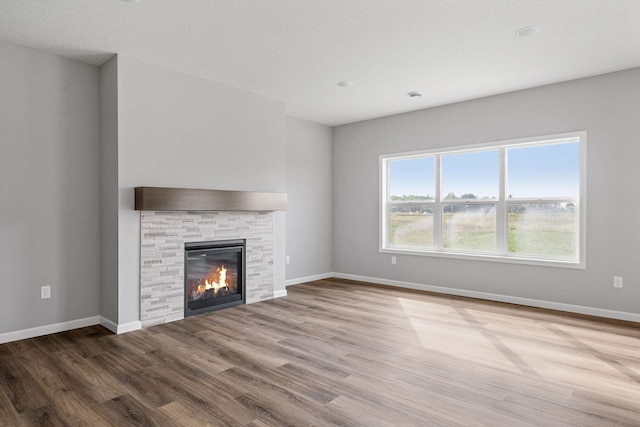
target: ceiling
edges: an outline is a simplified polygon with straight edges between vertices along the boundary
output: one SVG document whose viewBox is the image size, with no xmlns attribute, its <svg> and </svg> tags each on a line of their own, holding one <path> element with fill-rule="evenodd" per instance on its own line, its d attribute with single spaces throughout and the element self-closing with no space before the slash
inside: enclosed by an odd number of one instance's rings
<svg viewBox="0 0 640 427">
<path fill-rule="evenodd" d="M 117 53 L 284 101 L 288 114 L 331 126 L 640 66 L 640 0 L 143 0 L 136 2 L 117 0 L 0 0 L 0 39 L 96 65 Z M 540 26 L 539 34 L 529 37 L 516 36 L 515 31 L 524 26 Z M 352 88 L 336 85 L 343 79 L 356 83 Z M 424 96 L 410 99 L 407 92 L 421 90 Z"/>
</svg>

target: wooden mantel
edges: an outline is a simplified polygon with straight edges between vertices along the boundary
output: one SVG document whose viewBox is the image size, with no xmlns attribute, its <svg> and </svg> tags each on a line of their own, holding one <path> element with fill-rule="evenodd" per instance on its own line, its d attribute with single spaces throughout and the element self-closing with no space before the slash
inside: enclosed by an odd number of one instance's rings
<svg viewBox="0 0 640 427">
<path fill-rule="evenodd" d="M 135 187 L 135 210 L 161 211 L 286 211 L 287 197 L 286 193 L 276 193 L 241 191 L 212 190 L 200 189 L 149 187 Z"/>
</svg>

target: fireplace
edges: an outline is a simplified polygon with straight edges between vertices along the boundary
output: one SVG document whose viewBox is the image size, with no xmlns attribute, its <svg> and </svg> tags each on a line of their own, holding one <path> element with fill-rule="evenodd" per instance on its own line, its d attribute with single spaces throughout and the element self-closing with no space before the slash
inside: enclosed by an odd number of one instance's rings
<svg viewBox="0 0 640 427">
<path fill-rule="evenodd" d="M 246 303 L 245 282 L 245 239 L 237 240 L 231 240 L 185 243 L 185 292 L 184 317 Z"/>
<path fill-rule="evenodd" d="M 252 303 L 286 295 L 285 290 L 276 291 L 276 283 L 284 281 L 284 265 L 278 267 L 278 244 L 283 242 L 284 221 L 277 220 L 279 211 L 286 211 L 287 194 L 281 193 L 181 188 L 135 187 L 135 209 L 140 211 L 140 320 L 143 328 L 182 319 L 186 316 L 196 314 L 210 305 L 215 309 L 237 304 Z M 206 249 L 206 242 L 218 243 L 232 239 L 245 240 L 244 260 L 238 261 L 238 250 L 227 262 L 233 262 L 238 270 L 235 295 L 225 289 L 215 294 L 215 298 L 204 298 L 213 292 L 198 297 L 191 301 L 187 289 L 191 280 L 197 282 L 210 271 L 202 272 L 204 261 L 199 262 L 199 277 L 193 278 L 188 274 L 186 246 L 188 250 Z M 225 265 L 225 276 L 232 277 L 229 266 Z M 217 274 L 219 266 L 212 270 Z"/>
</svg>

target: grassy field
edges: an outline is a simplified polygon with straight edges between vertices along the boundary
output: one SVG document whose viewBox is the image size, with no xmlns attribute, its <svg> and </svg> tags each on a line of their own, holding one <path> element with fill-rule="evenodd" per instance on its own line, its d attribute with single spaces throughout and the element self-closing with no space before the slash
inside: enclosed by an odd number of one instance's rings
<svg viewBox="0 0 640 427">
<path fill-rule="evenodd" d="M 568 257 L 575 256 L 577 218 L 575 213 L 567 212 L 561 213 L 510 213 L 508 218 L 509 246 L 509 252 L 516 254 L 530 254 L 550 256 Z"/>
<path fill-rule="evenodd" d="M 433 215 L 411 214 L 392 214 L 390 220 L 390 243 L 393 245 L 417 247 L 433 247 Z"/>
<path fill-rule="evenodd" d="M 576 214 L 568 211 L 560 211 L 544 212 L 510 213 L 508 219 L 508 250 L 512 254 L 570 257 L 575 255 L 576 223 Z M 496 251 L 495 214 L 464 213 L 447 213 L 443 215 L 443 248 L 477 251 Z M 390 243 L 395 246 L 424 247 L 433 248 L 433 215 L 393 213 L 390 219 Z"/>
<path fill-rule="evenodd" d="M 442 228 L 443 238 L 443 248 L 448 249 L 495 252 L 496 248 L 496 219 L 495 212 L 492 211 L 488 213 L 445 213 L 443 216 L 443 224 Z"/>
</svg>

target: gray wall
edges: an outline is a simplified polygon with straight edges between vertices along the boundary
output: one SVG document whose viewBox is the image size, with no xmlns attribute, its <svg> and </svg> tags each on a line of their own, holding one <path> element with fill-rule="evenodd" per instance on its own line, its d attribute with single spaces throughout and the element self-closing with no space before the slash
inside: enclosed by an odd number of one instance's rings
<svg viewBox="0 0 640 427">
<path fill-rule="evenodd" d="M 134 186 L 158 186 L 280 192 L 285 192 L 285 117 L 284 104 L 261 96 L 119 55 L 118 60 L 118 127 L 119 235 L 118 321 L 120 325 L 139 320 L 139 251 L 140 225 L 139 212 L 134 210 Z M 284 289 L 285 272 L 284 265 L 285 230 L 284 213 L 278 213 L 276 220 L 276 291 Z"/>
<path fill-rule="evenodd" d="M 0 333 L 100 315 L 117 324 L 139 321 L 139 214 L 133 210 L 133 186 L 173 186 L 289 192 L 289 212 L 277 215 L 277 292 L 285 289 L 284 238 L 291 260 L 285 275 L 288 280 L 336 271 L 342 273 L 639 313 L 640 287 L 636 257 L 640 250 L 640 224 L 635 219 L 640 203 L 633 195 L 634 183 L 640 182 L 640 130 L 635 123 L 640 115 L 640 69 L 606 75 L 343 126 L 332 129 L 286 116 L 283 103 L 125 57 L 115 58 L 100 68 L 0 42 L 0 201 L 0 270 L 1 274 Z M 378 253 L 378 155 L 383 154 L 575 131 L 588 131 L 587 269 L 579 270 L 400 255 L 396 266 L 390 264 L 390 255 Z M 40 300 L 40 285 L 52 284 L 52 299 Z M 612 275 L 624 276 L 624 289 L 612 289 Z"/>
<path fill-rule="evenodd" d="M 0 42 L 0 156 L 0 272 L 0 333 L 25 329 L 99 315 L 99 278 L 100 265 L 99 240 L 98 69 L 92 66 L 10 44 Z M 40 300 L 41 285 L 52 285 L 52 299 Z"/>
<path fill-rule="evenodd" d="M 330 127 L 295 118 L 287 118 L 286 125 L 286 188 L 288 196 L 288 205 L 286 227 L 286 252 L 292 262 L 286 266 L 286 278 L 290 280 L 332 272 L 332 180 L 331 173 L 332 151 L 332 132 Z"/>
<path fill-rule="evenodd" d="M 538 88 L 342 126 L 335 128 L 333 156 L 334 228 L 333 262 L 335 272 L 541 300 L 640 314 L 640 275 L 637 258 L 640 253 L 640 223 L 637 219 L 640 201 L 635 195 L 640 173 L 637 163 L 640 158 L 640 68 L 627 71 Z M 378 253 L 379 216 L 378 155 L 559 133 L 585 129 L 588 133 L 587 158 L 587 248 L 586 269 L 582 270 L 417 256 L 397 255 L 397 265 L 390 265 L 390 254 Z M 612 289 L 613 275 L 624 276 L 624 289 Z"/>
<path fill-rule="evenodd" d="M 100 233 L 101 275 L 100 314 L 112 324 L 118 324 L 118 130 L 117 57 L 115 56 L 100 67 L 100 212 L 101 216 Z"/>
</svg>

